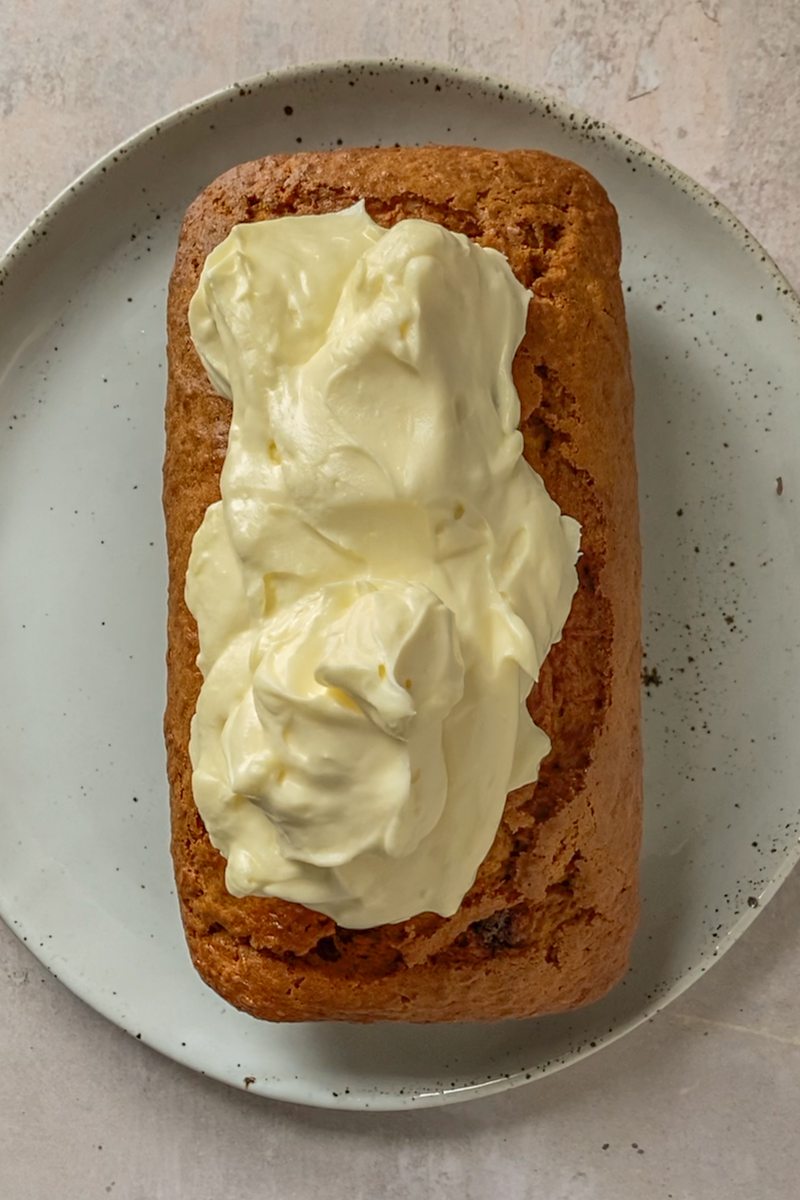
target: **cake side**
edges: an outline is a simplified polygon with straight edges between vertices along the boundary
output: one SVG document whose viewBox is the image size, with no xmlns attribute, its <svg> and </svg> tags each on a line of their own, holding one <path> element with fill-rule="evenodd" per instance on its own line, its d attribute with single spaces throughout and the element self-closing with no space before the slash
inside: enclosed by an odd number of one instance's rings
<svg viewBox="0 0 800 1200">
<path fill-rule="evenodd" d="M 429 147 L 417 149 L 354 150 L 271 158 L 236 168 L 213 183 L 190 208 L 183 226 L 168 299 L 169 374 L 164 492 L 170 571 L 166 731 L 176 877 L 189 948 L 201 975 L 231 1003 L 268 1019 L 491 1019 L 567 1009 L 602 995 L 624 970 L 637 913 L 636 885 L 641 803 L 639 728 L 639 548 L 628 348 L 618 271 L 619 243 L 616 215 L 600 186 L 579 167 L 539 152 Z M 214 394 L 188 335 L 187 309 L 206 256 L 237 222 L 340 210 L 362 197 L 375 221 L 388 226 L 407 216 L 433 220 L 504 252 L 521 283 L 533 289 L 527 332 L 513 366 L 521 401 L 525 454 L 560 507 L 583 524 L 580 586 L 561 642 L 551 650 L 528 706 L 554 744 L 536 783 L 511 794 L 491 851 L 457 914 L 447 919 L 427 913 L 398 925 L 352 932 L 299 905 L 255 897 L 236 899 L 224 889 L 224 860 L 210 844 L 193 802 L 187 734 L 202 679 L 195 665 L 198 635 L 182 598 L 191 540 L 209 503 L 216 501 L 229 424 L 229 403 Z"/>
</svg>

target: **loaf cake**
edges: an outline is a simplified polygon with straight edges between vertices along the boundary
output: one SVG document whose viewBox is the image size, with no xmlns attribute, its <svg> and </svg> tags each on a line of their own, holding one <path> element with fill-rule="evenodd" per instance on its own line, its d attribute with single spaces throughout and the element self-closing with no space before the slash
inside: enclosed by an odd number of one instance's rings
<svg viewBox="0 0 800 1200">
<path fill-rule="evenodd" d="M 230 1003 L 258 1018 L 273 1020 L 493 1020 L 562 1011 L 599 998 L 619 979 L 626 967 L 638 913 L 637 880 L 641 817 L 639 542 L 629 353 L 619 274 L 620 242 L 616 213 L 602 188 L 583 168 L 541 152 L 429 146 L 273 156 L 237 167 L 213 182 L 188 209 L 181 231 L 168 299 L 168 382 L 164 494 L 169 565 L 167 743 L 174 868 L 188 948 L 202 978 Z M 230 402 L 216 393 L 193 346 L 187 314 L 207 256 L 238 224 L 291 215 L 339 212 L 360 200 L 381 227 L 411 217 L 437 223 L 504 254 L 518 280 L 532 292 L 526 332 L 513 363 L 526 457 L 561 510 L 582 525 L 578 589 L 561 640 L 551 648 L 527 705 L 552 742 L 535 782 L 510 793 L 494 841 L 459 909 L 449 918 L 426 912 L 399 923 L 361 929 L 344 928 L 320 912 L 272 896 L 232 896 L 225 886 L 225 859 L 212 845 L 194 801 L 188 737 L 201 686 L 197 628 L 183 597 L 192 539 L 218 492 L 230 421 Z"/>
</svg>

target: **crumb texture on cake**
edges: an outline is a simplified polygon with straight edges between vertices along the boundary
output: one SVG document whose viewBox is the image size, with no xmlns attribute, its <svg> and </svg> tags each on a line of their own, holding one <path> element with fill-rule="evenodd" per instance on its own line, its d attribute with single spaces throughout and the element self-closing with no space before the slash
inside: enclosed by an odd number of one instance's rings
<svg viewBox="0 0 800 1200">
<path fill-rule="evenodd" d="M 199 972 L 227 1001 L 256 1016 L 273 1020 L 460 1020 L 526 1016 L 572 1008 L 602 996 L 624 973 L 638 914 L 638 861 L 641 819 L 639 540 L 629 351 L 619 275 L 620 245 L 616 214 L 600 184 L 575 164 L 530 150 L 504 152 L 435 146 L 273 156 L 237 167 L 213 182 L 190 207 L 181 231 L 168 302 L 168 384 L 164 494 L 169 562 L 168 691 L 165 721 L 176 881 L 189 950 Z M 515 357 L 514 376 L 521 400 L 525 455 L 559 505 L 583 525 L 578 589 L 561 642 L 552 648 L 528 704 L 533 718 L 551 736 L 552 748 L 535 783 L 511 793 L 492 848 L 458 912 L 449 919 L 424 913 L 404 923 L 354 931 L 297 904 L 257 897 L 235 898 L 224 887 L 224 860 L 210 843 L 192 798 L 189 729 L 202 679 L 196 666 L 197 630 L 183 599 L 190 544 L 208 505 L 217 500 L 230 416 L 230 403 L 214 393 L 190 340 L 187 311 L 206 257 L 236 223 L 342 209 L 363 198 L 370 215 L 383 226 L 411 216 L 434 221 L 505 253 L 518 279 L 532 291 L 526 335 Z"/>
</svg>

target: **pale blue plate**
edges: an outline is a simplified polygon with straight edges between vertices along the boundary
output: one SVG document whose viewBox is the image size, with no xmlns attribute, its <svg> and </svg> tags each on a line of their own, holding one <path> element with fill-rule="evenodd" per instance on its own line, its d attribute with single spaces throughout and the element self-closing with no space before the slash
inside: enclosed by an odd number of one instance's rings
<svg viewBox="0 0 800 1200">
<path fill-rule="evenodd" d="M 563 1067 L 634 1027 L 690 984 L 738 937 L 798 859 L 798 793 L 800 770 L 800 541 L 797 534 L 800 426 L 796 399 L 800 344 L 797 300 L 768 258 L 728 212 L 680 173 L 603 125 L 552 101 L 484 79 L 422 64 L 369 64 L 302 68 L 231 88 L 151 126 L 105 158 L 58 198 L 21 238 L 0 267 L 0 607 L 1 914 L 44 963 L 88 1003 L 162 1052 L 212 1076 L 269 1096 L 328 1106 L 386 1109 L 442 1103 L 497 1091 Z M 620 212 L 625 254 L 624 274 L 635 369 L 645 572 L 646 831 L 643 862 L 644 913 L 630 974 L 605 1001 L 570 1016 L 487 1026 L 272 1026 L 236 1013 L 204 986 L 189 965 L 173 893 L 161 721 L 164 693 L 165 558 L 160 500 L 166 287 L 181 214 L 192 197 L 223 168 L 268 152 L 429 140 L 501 147 L 537 146 L 577 160 L 599 176 Z"/>
</svg>

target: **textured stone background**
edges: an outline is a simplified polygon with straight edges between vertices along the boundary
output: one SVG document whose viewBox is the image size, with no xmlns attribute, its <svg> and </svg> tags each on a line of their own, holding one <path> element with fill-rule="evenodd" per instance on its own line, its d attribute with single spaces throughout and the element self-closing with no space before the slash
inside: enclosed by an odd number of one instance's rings
<svg viewBox="0 0 800 1200">
<path fill-rule="evenodd" d="M 796 873 L 756 924 L 709 976 L 652 1022 L 594 1058 L 526 1089 L 454 1109 L 384 1116 L 324 1113 L 264 1102 L 194 1075 L 128 1038 L 68 993 L 0 926 L 0 1198 L 78 1200 L 112 1195 L 117 1200 L 210 1200 L 247 1195 L 281 1200 L 439 1196 L 561 1200 L 786 1200 L 797 1193 L 800 1104 L 800 959 L 797 931 L 800 876 Z M 9 241 L 53 194 L 113 144 L 164 112 L 235 79 L 302 61 L 401 55 L 467 65 L 567 98 L 652 147 L 710 187 L 743 219 L 797 286 L 800 281 L 800 6 L 796 0 L 554 0 L 368 1 L 326 0 L 0 0 L 0 244 Z"/>
</svg>

